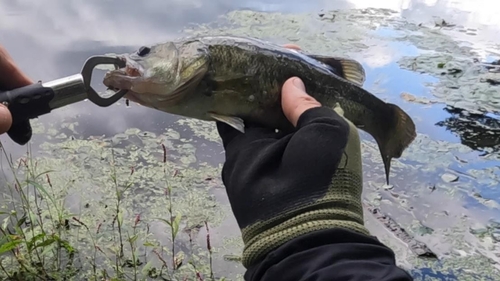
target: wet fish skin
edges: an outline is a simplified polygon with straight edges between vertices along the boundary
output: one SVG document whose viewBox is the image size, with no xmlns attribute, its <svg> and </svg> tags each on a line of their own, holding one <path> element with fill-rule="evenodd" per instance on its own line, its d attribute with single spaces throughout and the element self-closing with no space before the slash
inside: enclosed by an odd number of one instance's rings
<svg viewBox="0 0 500 281">
<path fill-rule="evenodd" d="M 384 102 L 372 94 L 362 88 L 365 78 L 364 70 L 358 62 L 344 58 L 306 54 L 254 38 L 227 36 L 204 36 L 187 38 L 151 46 L 150 51 L 142 56 L 135 54 L 122 55 L 128 64 L 126 69 L 108 72 L 104 79 L 104 84 L 110 87 L 130 90 L 126 97 L 143 105 L 173 114 L 204 120 L 225 122 L 241 131 L 245 131 L 243 120 L 288 132 L 294 130 L 293 126 L 286 118 L 281 109 L 281 88 L 286 80 L 294 76 L 301 78 L 305 85 L 308 93 L 323 105 L 332 108 L 339 104 L 344 112 L 344 116 L 361 129 L 369 133 L 377 142 L 384 164 L 387 184 L 389 181 L 390 162 L 394 158 L 399 158 L 416 136 L 415 125 L 410 117 L 396 105 Z"/>
</svg>

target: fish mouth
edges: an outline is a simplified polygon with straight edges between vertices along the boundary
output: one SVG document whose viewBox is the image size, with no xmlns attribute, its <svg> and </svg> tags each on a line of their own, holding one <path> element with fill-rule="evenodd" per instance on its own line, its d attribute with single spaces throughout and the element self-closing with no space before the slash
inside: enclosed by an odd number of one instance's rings
<svg viewBox="0 0 500 281">
<path fill-rule="evenodd" d="M 164 83 L 155 80 L 155 77 L 151 77 L 148 71 L 148 63 L 141 58 L 136 54 L 125 54 L 125 55 L 116 56 L 125 62 L 125 67 L 109 71 L 104 75 L 103 83 L 108 89 L 115 90 L 127 90 L 127 93 L 122 97 L 124 98 L 142 105 L 151 106 L 155 104 L 160 99 L 164 101 L 171 99 L 165 94 L 165 87 Z"/>
<path fill-rule="evenodd" d="M 103 80 L 103 84 L 107 87 L 111 89 L 118 90 L 125 90 L 134 91 L 135 86 L 140 83 L 144 82 L 144 75 L 145 71 L 143 66 L 138 62 L 134 60 L 127 55 L 122 55 L 117 57 L 125 62 L 125 67 L 119 69 L 108 71 L 105 75 Z"/>
</svg>

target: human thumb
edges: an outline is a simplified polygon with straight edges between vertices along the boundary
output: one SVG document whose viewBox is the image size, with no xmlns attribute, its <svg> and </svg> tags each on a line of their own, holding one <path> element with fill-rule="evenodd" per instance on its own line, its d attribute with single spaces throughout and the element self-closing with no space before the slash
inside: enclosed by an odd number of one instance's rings
<svg viewBox="0 0 500 281">
<path fill-rule="evenodd" d="M 0 104 L 0 134 L 6 133 L 10 128 L 12 124 L 12 116 L 8 108 L 2 104 Z"/>
<path fill-rule="evenodd" d="M 290 122 L 296 127 L 299 117 L 307 110 L 316 107 L 320 107 L 321 105 L 318 101 L 306 93 L 305 85 L 300 78 L 296 77 L 292 77 L 285 82 L 282 88 L 282 108 L 285 115 Z"/>
</svg>

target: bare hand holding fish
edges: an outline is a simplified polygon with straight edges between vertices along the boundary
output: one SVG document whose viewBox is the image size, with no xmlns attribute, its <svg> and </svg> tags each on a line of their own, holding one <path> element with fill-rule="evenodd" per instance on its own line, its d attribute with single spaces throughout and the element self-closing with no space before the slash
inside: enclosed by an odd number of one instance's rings
<svg viewBox="0 0 500 281">
<path fill-rule="evenodd" d="M 107 87 L 130 90 L 125 97 L 143 105 L 173 114 L 210 121 L 221 121 L 244 133 L 246 121 L 285 132 L 294 132 L 294 127 L 283 113 L 281 106 L 281 89 L 287 79 L 298 76 L 304 83 L 310 96 L 326 107 L 333 108 L 337 106 L 342 109 L 344 116 L 359 128 L 369 133 L 377 141 L 383 160 L 388 183 L 391 159 L 400 157 L 404 150 L 416 137 L 415 125 L 410 117 L 396 105 L 384 102 L 362 88 L 365 78 L 364 68 L 356 61 L 346 58 L 305 54 L 296 47 L 288 48 L 253 38 L 246 38 L 227 36 L 208 36 L 177 40 L 142 48 L 137 52 L 120 56 L 126 62 L 126 67 L 107 73 L 103 82 Z"/>
</svg>

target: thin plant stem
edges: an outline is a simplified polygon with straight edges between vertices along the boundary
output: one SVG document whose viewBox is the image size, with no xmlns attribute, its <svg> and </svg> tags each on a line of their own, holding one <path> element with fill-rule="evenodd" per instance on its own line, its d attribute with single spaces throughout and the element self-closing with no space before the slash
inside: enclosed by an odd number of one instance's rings
<svg viewBox="0 0 500 281">
<path fill-rule="evenodd" d="M 206 246 L 209 253 L 210 277 L 212 281 L 214 279 L 213 268 L 212 253 L 212 249 L 210 239 L 210 234 L 209 230 L 208 223 L 207 221 L 204 221 L 207 233 L 206 238 Z"/>
</svg>

